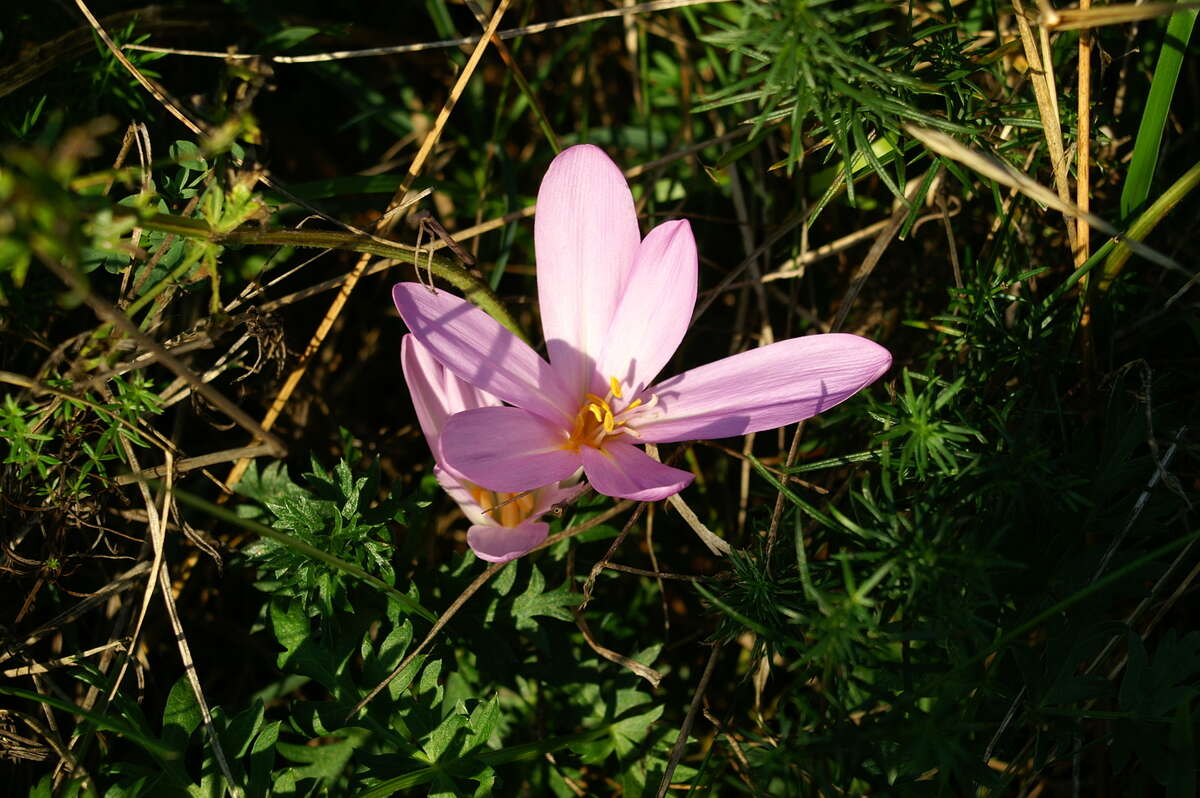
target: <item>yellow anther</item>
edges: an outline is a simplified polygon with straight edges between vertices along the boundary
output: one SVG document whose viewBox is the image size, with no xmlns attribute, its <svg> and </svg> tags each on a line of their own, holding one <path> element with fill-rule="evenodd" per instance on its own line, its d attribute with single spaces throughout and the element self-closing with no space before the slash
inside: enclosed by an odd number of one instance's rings
<svg viewBox="0 0 1200 798">
<path fill-rule="evenodd" d="M 587 406 L 587 410 L 594 416 L 597 422 L 603 422 L 604 414 L 600 406 L 593 404 Z"/>
<path fill-rule="evenodd" d="M 623 398 L 619 382 L 615 376 L 610 378 L 610 390 L 613 396 L 618 399 Z"/>
<path fill-rule="evenodd" d="M 592 393 L 585 393 L 584 398 L 588 404 L 602 406 L 607 404 L 604 398 L 598 396 Z"/>
<path fill-rule="evenodd" d="M 642 404 L 642 400 L 640 398 L 634 400 L 627 406 L 623 412 L 627 412 L 637 407 Z"/>
<path fill-rule="evenodd" d="M 615 429 L 614 417 L 610 409 L 606 407 L 604 412 L 603 425 L 605 432 L 610 433 Z"/>
</svg>

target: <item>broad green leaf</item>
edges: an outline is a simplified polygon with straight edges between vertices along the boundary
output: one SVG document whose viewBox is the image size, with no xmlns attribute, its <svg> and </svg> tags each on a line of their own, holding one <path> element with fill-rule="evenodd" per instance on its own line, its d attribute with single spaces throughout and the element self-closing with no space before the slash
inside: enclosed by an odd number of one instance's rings
<svg viewBox="0 0 1200 798">
<path fill-rule="evenodd" d="M 235 716 L 229 723 L 221 738 L 227 754 L 235 759 L 239 759 L 245 755 L 262 726 L 265 710 L 262 701 L 255 701 L 252 705 Z"/>
<path fill-rule="evenodd" d="M 165 744 L 180 752 L 186 750 L 189 739 L 202 722 L 202 714 L 190 684 L 186 676 L 182 676 L 176 682 L 169 693 L 163 714 L 162 729 L 162 739 Z"/>
<path fill-rule="evenodd" d="M 185 140 L 179 140 L 170 145 L 169 152 L 171 159 L 183 168 L 194 171 L 204 171 L 209 167 L 198 146 L 193 142 Z"/>
<path fill-rule="evenodd" d="M 265 795 L 270 781 L 272 766 L 275 760 L 275 747 L 278 740 L 282 722 L 276 721 L 266 725 L 254 740 L 250 750 L 248 773 L 247 796 Z"/>
</svg>

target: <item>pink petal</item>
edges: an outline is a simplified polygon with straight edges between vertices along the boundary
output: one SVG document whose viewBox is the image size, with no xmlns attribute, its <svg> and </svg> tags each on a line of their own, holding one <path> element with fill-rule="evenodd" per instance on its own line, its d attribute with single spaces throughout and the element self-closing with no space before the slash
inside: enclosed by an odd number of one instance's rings
<svg viewBox="0 0 1200 798">
<path fill-rule="evenodd" d="M 603 151 L 592 145 L 576 145 L 565 150 L 554 159 L 540 185 L 535 218 L 535 242 L 539 301 L 549 357 L 568 388 L 578 397 L 594 388 L 595 366 L 641 240 L 631 193 L 621 171 Z"/>
<path fill-rule="evenodd" d="M 463 412 L 451 417 L 444 428 L 439 443 L 444 467 L 479 485 L 494 491 L 515 492 L 537 489 L 568 478 L 580 468 L 579 455 L 563 447 L 568 434 L 562 428 L 524 410 L 510 407 L 487 407 Z"/>
<path fill-rule="evenodd" d="M 401 353 L 402 369 L 417 415 L 420 426 L 432 450 L 436 451 L 436 441 L 448 417 L 464 410 L 487 406 L 500 405 L 500 400 L 463 381 L 448 370 L 410 333 L 402 338 Z"/>
<path fill-rule="evenodd" d="M 525 554 L 545 540 L 550 532 L 547 523 L 527 521 L 513 528 L 491 525 L 473 525 L 468 531 L 468 544 L 478 557 L 488 562 L 499 563 L 507 562 Z"/>
<path fill-rule="evenodd" d="M 829 334 L 794 338 L 733 356 L 686 372 L 650 388 L 660 403 L 634 425 L 645 440 L 656 443 L 698 439 L 720 438 L 784 426 L 815 415 L 838 404 L 877 379 L 891 366 L 891 355 L 885 348 L 867 339 L 847 334 Z"/>
<path fill-rule="evenodd" d="M 602 450 L 587 446 L 581 448 L 585 473 L 591 486 L 598 492 L 605 495 L 641 501 L 654 501 L 666 498 L 683 490 L 694 478 L 694 474 L 661 464 L 633 445 L 617 441 L 605 444 Z"/>
<path fill-rule="evenodd" d="M 653 229 L 639 247 L 629 279 L 608 333 L 599 368 L 601 378 L 616 377 L 632 396 L 648 385 L 671 358 L 687 330 L 696 300 L 698 272 L 696 247 L 690 224 L 685 220 L 667 222 Z"/>
<path fill-rule="evenodd" d="M 418 341 L 439 361 L 462 380 L 505 401 L 548 419 L 569 423 L 577 410 L 577 398 L 568 394 L 552 368 L 530 347 L 481 310 L 465 300 L 443 291 L 433 292 L 418 283 L 400 283 L 393 287 L 393 298 L 401 316 Z"/>
</svg>

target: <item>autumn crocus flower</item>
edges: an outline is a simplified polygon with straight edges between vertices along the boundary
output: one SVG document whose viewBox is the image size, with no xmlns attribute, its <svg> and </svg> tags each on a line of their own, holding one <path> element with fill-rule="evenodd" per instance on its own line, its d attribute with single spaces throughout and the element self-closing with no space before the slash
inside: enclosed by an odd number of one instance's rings
<svg viewBox="0 0 1200 798">
<path fill-rule="evenodd" d="M 549 525 L 537 520 L 554 505 L 578 493 L 578 487 L 550 485 L 518 493 L 498 492 L 481 487 L 443 464 L 439 446 L 440 436 L 448 418 L 459 412 L 501 405 L 499 400 L 463 381 L 448 371 L 410 334 L 402 340 L 401 358 L 403 372 L 412 397 L 420 425 L 437 463 L 434 472 L 439 484 L 459 505 L 472 524 L 467 535 L 468 544 L 479 557 L 490 562 L 504 562 L 523 555 L 547 538 Z"/>
<path fill-rule="evenodd" d="M 694 475 L 657 462 L 637 445 L 734 436 L 796 423 L 840 403 L 887 371 L 892 359 L 886 349 L 866 339 L 844 333 L 793 338 L 729 357 L 653 384 L 688 328 L 696 299 L 698 270 L 695 242 L 687 220 L 664 222 L 641 239 L 631 193 L 618 167 L 598 147 L 583 145 L 569 148 L 554 159 L 540 186 L 535 223 L 538 293 L 549 362 L 483 312 L 462 299 L 409 282 L 394 286 L 394 302 L 413 335 L 453 374 L 508 403 L 464 410 L 447 420 L 440 439 L 442 462 L 474 483 L 496 491 L 517 492 L 563 480 L 582 468 L 594 490 L 606 495 L 648 501 L 666 498 L 688 486 Z"/>
</svg>

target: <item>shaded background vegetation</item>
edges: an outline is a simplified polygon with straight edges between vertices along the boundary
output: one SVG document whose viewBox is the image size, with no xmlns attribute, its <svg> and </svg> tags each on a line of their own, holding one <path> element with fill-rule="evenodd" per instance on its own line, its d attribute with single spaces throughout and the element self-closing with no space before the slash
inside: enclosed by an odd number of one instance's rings
<svg viewBox="0 0 1200 798">
<path fill-rule="evenodd" d="M 1194 248 L 1198 79 L 1188 11 L 1095 28 L 1082 83 L 1078 34 L 1031 10 L 1025 38 L 1012 7 L 994 3 L 711 3 L 575 22 L 489 44 L 473 68 L 471 42 L 345 59 L 294 57 L 476 37 L 497 9 L 431 0 L 426 3 L 94 3 L 87 6 L 129 63 L 120 62 L 74 3 L 23 4 L 0 12 L 0 379 L 2 572 L 0 755 L 14 794 L 661 795 L 664 789 L 722 795 L 1194 795 L 1200 634 L 1194 628 L 1197 348 Z M 669 372 L 789 336 L 840 329 L 872 337 L 895 353 L 895 368 L 861 396 L 795 430 L 669 448 L 698 478 L 683 498 L 736 552 L 715 557 L 671 508 L 629 508 L 594 523 L 613 503 L 591 496 L 571 506 L 553 528 L 592 527 L 491 574 L 465 549 L 465 521 L 435 484 L 397 362 L 403 329 L 388 294 L 419 262 L 459 288 L 489 286 L 527 334 L 538 336 L 530 205 L 554 151 L 579 141 L 599 144 L 629 173 L 644 230 L 666 218 L 690 218 L 701 251 L 701 312 Z M 1083 142 L 1091 211 L 1153 249 L 1133 256 L 1098 232 L 1081 238 L 1064 215 L 986 172 L 985 152 L 1075 201 Z M 419 201 L 475 259 L 466 265 L 423 228 L 382 218 L 404 193 L 431 190 Z M 612 4 L 513 4 L 500 30 L 611 10 Z M 351 721 L 349 711 L 408 656 L 403 673 Z M 141 489 L 129 474 L 165 464 L 172 478 Z M 333 300 L 370 247 L 373 257 L 343 303 Z M 930 130 L 952 135 L 963 151 L 930 153 Z M 285 396 L 266 445 L 252 426 Z M 258 458 L 239 481 L 228 475 L 249 444 Z M 131 48 L 260 54 L 236 59 Z M 1090 93 L 1084 133 L 1076 106 L 1082 84 Z M 450 609 L 450 621 L 421 649 L 435 618 Z M 1053 68 L 1038 71 L 1041 30 Z"/>
</svg>

